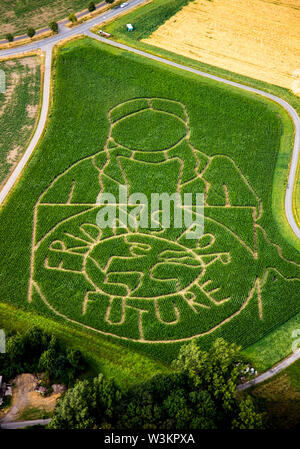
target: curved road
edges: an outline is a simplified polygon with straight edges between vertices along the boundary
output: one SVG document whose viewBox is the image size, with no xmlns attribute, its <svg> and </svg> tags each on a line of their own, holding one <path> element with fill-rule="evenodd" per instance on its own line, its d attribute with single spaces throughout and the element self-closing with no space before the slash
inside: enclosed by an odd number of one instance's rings
<svg viewBox="0 0 300 449">
<path fill-rule="evenodd" d="M 294 186 L 296 179 L 297 165 L 299 157 L 300 147 L 300 120 L 298 114 L 291 105 L 284 100 L 267 92 L 209 74 L 174 62 L 151 54 L 105 38 L 101 37 L 90 32 L 90 28 L 116 16 L 132 8 L 145 2 L 147 0 L 131 0 L 126 7 L 122 8 L 118 7 L 71 29 L 62 26 L 59 34 L 50 37 L 41 41 L 37 41 L 20 47 L 0 51 L 0 58 L 15 55 L 40 49 L 45 52 L 45 71 L 43 91 L 43 99 L 41 112 L 38 124 L 34 135 L 22 158 L 18 164 L 0 193 L 0 205 L 2 204 L 16 182 L 31 156 L 38 142 L 42 135 L 45 125 L 48 111 L 50 94 L 51 64 L 52 50 L 54 45 L 61 40 L 80 34 L 86 35 L 103 43 L 122 49 L 176 68 L 190 72 L 203 77 L 207 78 L 265 97 L 275 102 L 284 108 L 293 120 L 295 131 L 295 136 L 287 188 L 285 198 L 285 211 L 287 219 L 295 235 L 300 239 L 300 229 L 297 224 L 294 217 L 292 207 L 292 199 Z M 259 376 L 251 382 L 243 384 L 239 389 L 244 389 L 249 387 L 254 384 L 262 382 L 285 368 L 296 360 L 300 358 L 300 351 L 297 351 L 275 367 Z"/>
</svg>

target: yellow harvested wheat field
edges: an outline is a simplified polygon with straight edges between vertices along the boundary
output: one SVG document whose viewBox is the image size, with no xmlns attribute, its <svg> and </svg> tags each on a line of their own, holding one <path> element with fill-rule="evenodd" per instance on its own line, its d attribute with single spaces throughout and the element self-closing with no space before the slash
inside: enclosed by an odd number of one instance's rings
<svg viewBox="0 0 300 449">
<path fill-rule="evenodd" d="M 294 93 L 300 94 L 300 0 L 196 0 L 190 3 L 157 30 L 145 42 L 200 61 L 274 84 L 291 89 Z"/>
</svg>

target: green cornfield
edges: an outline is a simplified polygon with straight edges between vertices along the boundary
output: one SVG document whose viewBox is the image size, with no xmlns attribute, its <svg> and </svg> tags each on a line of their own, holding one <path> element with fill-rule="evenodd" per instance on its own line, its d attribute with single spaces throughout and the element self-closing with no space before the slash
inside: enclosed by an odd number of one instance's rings
<svg viewBox="0 0 300 449">
<path fill-rule="evenodd" d="M 285 241 L 277 228 L 272 211 L 273 178 L 284 132 L 279 107 L 255 96 L 160 64 L 99 43 L 84 37 L 59 49 L 55 61 L 54 100 L 46 132 L 23 175 L 1 211 L 1 266 L 1 301 L 56 320 L 68 326 L 78 326 L 89 333 L 144 352 L 164 360 L 173 359 L 181 344 L 195 337 L 204 348 L 219 336 L 247 347 L 299 312 L 300 258 L 296 250 Z M 172 207 L 170 227 L 164 226 L 161 206 L 143 213 L 148 226 L 141 224 L 142 207 L 134 207 L 129 198 L 138 192 L 150 202 L 151 194 L 203 194 L 204 212 L 199 212 L 194 202 L 191 207 L 192 220 L 202 219 L 203 231 L 195 238 L 188 238 L 189 227 L 176 227 Z M 99 201 L 99 194 L 119 195 L 125 185 L 129 206 L 120 218 L 121 201 L 104 206 Z M 99 219 L 117 210 L 113 229 L 99 227 Z"/>
</svg>

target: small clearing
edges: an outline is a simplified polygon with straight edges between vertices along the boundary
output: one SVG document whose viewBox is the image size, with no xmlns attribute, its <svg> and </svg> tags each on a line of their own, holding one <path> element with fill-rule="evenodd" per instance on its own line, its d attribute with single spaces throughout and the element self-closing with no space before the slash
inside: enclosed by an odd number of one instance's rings
<svg viewBox="0 0 300 449">
<path fill-rule="evenodd" d="M 13 391 L 13 399 L 12 406 L 2 420 L 3 423 L 18 421 L 26 409 L 40 409 L 42 413 L 51 413 L 54 409 L 57 400 L 60 394 L 53 394 L 48 397 L 44 397 L 39 393 L 35 391 L 36 386 L 38 381 L 36 377 L 31 374 L 23 374 L 18 376 L 15 380 L 15 385 Z"/>
</svg>

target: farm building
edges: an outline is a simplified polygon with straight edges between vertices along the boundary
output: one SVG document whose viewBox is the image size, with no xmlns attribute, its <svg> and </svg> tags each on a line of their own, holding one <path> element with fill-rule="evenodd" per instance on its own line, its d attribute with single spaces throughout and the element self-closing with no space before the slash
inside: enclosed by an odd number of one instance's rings
<svg viewBox="0 0 300 449">
<path fill-rule="evenodd" d="M 126 26 L 127 30 L 129 31 L 133 31 L 134 28 L 132 24 L 128 23 Z"/>
</svg>

